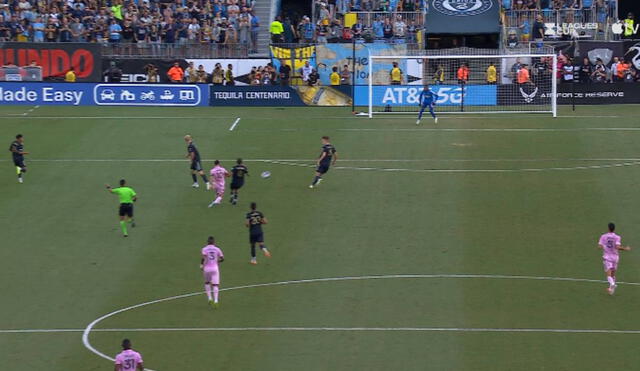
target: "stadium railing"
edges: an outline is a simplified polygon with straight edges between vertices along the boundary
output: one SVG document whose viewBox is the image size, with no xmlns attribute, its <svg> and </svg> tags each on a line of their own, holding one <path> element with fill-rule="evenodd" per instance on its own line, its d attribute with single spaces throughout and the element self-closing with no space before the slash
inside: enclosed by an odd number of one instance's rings
<svg viewBox="0 0 640 371">
<path fill-rule="evenodd" d="M 207 44 L 193 43 L 189 44 L 147 43 L 142 44 L 130 43 L 104 43 L 102 46 L 102 55 L 105 57 L 128 58 L 198 58 L 205 59 L 228 58 L 248 58 L 249 54 L 249 46 L 240 44 Z"/>
</svg>

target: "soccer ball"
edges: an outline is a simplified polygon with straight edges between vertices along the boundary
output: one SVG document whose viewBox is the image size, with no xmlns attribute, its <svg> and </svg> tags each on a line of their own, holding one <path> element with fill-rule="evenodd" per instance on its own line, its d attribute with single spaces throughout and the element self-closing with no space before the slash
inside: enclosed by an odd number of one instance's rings
<svg viewBox="0 0 640 371">
<path fill-rule="evenodd" d="M 261 173 L 261 177 L 267 179 L 265 178 L 269 178 L 271 175 L 271 173 L 269 171 L 265 171 Z"/>
</svg>

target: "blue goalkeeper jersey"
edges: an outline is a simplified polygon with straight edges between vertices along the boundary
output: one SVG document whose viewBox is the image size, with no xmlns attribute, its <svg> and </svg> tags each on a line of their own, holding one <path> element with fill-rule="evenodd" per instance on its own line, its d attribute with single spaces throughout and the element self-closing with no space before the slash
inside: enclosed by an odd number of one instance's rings
<svg viewBox="0 0 640 371">
<path fill-rule="evenodd" d="M 429 89 L 425 89 L 420 93 L 419 100 L 422 105 L 428 105 L 433 103 L 437 101 L 438 97 L 438 95 L 434 92 Z"/>
</svg>

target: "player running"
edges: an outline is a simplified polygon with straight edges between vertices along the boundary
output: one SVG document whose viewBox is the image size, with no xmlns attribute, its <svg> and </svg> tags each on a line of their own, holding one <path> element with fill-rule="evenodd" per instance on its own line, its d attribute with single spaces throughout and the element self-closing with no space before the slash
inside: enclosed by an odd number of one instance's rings
<svg viewBox="0 0 640 371">
<path fill-rule="evenodd" d="M 262 224 L 267 224 L 267 220 L 261 212 L 256 210 L 257 205 L 254 201 L 250 204 L 251 210 L 246 216 L 245 226 L 249 228 L 251 251 L 251 257 L 250 264 L 255 265 L 257 264 L 256 253 L 256 245 L 257 243 L 267 258 L 271 257 L 271 254 L 266 247 L 264 243 L 264 238 L 262 228 Z"/>
<path fill-rule="evenodd" d="M 207 245 L 201 249 L 201 260 L 200 267 L 204 275 L 204 282 L 205 291 L 207 295 L 209 303 L 213 308 L 218 308 L 218 302 L 220 278 L 219 263 L 224 262 L 224 256 L 222 250 L 215 245 L 215 240 L 213 236 L 209 236 L 207 241 Z M 213 299 L 212 296 L 212 290 L 213 292 Z"/>
<path fill-rule="evenodd" d="M 335 148 L 330 142 L 330 138 L 327 136 L 322 136 L 322 151 L 320 156 L 317 162 L 316 174 L 311 185 L 308 187 L 312 189 L 319 184 L 322 180 L 322 175 L 328 172 L 331 165 L 335 165 L 338 156 Z"/>
<path fill-rule="evenodd" d="M 232 176 L 232 180 L 230 185 L 231 195 L 230 201 L 233 205 L 237 205 L 238 196 L 238 192 L 240 188 L 244 185 L 245 176 L 248 176 L 248 169 L 243 163 L 242 159 L 239 158 L 236 165 L 231 169 Z"/>
<path fill-rule="evenodd" d="M 216 193 L 216 198 L 210 203 L 208 207 L 210 208 L 218 204 L 220 204 L 224 194 L 225 188 L 225 178 L 230 176 L 230 174 L 225 168 L 221 166 L 219 160 L 215 160 L 214 166 L 210 171 L 210 181 L 211 183 L 210 188 L 213 188 Z"/>
<path fill-rule="evenodd" d="M 208 190 L 209 186 L 208 180 L 204 172 L 201 164 L 201 160 L 199 152 L 194 143 L 191 135 L 185 135 L 184 139 L 187 144 L 187 154 L 185 157 L 189 158 L 191 162 L 190 168 L 193 182 L 192 187 L 195 188 L 199 188 L 199 186 L 196 174 L 199 174 L 202 178 Z"/>
<path fill-rule="evenodd" d="M 609 295 L 613 295 L 617 286 L 615 276 L 619 260 L 619 250 L 629 251 L 632 248 L 628 246 L 624 248 L 621 244 L 621 237 L 615 233 L 615 223 L 609 223 L 608 228 L 609 232 L 602 235 L 599 240 L 599 246 L 597 246 L 603 250 L 603 259 L 604 269 L 606 273 L 609 284 L 609 288 L 607 290 Z"/>
<path fill-rule="evenodd" d="M 123 351 L 115 357 L 115 371 L 144 371 L 143 359 L 139 353 L 131 349 L 131 341 L 128 339 L 124 339 L 122 342 Z"/>
<path fill-rule="evenodd" d="M 438 94 L 430 90 L 429 86 L 425 85 L 422 91 L 419 96 L 418 103 L 421 107 L 419 113 L 418 118 L 415 125 L 419 125 L 424 112 L 427 107 L 430 113 L 434 119 L 434 123 L 437 125 L 438 119 L 434 111 L 435 104 L 438 98 Z"/>
<path fill-rule="evenodd" d="M 12 152 L 12 158 L 15 165 L 19 183 L 23 183 L 23 175 L 27 170 L 26 166 L 24 162 L 24 155 L 30 154 L 24 150 L 24 139 L 22 134 L 17 134 L 14 141 L 12 142 L 9 148 L 9 151 Z"/>
<path fill-rule="evenodd" d="M 137 201 L 137 194 L 133 189 L 127 186 L 124 178 L 119 181 L 120 187 L 114 188 L 107 184 L 106 188 L 110 193 L 118 195 L 120 203 L 119 210 L 120 225 L 124 237 L 128 237 L 126 222 L 131 223 L 132 228 L 135 227 L 135 222 L 133 218 L 134 214 L 133 209 L 133 202 Z"/>
</svg>

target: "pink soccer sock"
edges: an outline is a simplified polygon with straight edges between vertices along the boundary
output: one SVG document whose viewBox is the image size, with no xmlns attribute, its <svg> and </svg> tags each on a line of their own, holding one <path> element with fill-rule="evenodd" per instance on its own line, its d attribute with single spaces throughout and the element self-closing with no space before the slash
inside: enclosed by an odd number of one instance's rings
<svg viewBox="0 0 640 371">
<path fill-rule="evenodd" d="M 610 286 L 614 286 L 615 284 L 615 278 L 611 276 L 608 276 L 607 279 L 610 285 Z"/>
<path fill-rule="evenodd" d="M 214 302 L 216 303 L 218 302 L 219 290 L 218 286 L 216 284 L 213 288 Z"/>
<path fill-rule="evenodd" d="M 212 300 L 211 287 L 209 284 L 205 284 L 205 289 L 208 299 L 208 300 Z"/>
</svg>

